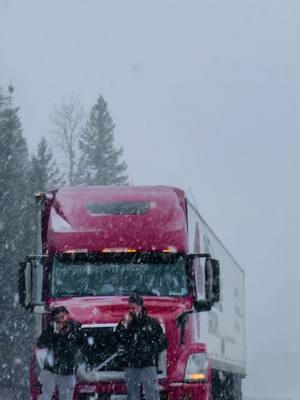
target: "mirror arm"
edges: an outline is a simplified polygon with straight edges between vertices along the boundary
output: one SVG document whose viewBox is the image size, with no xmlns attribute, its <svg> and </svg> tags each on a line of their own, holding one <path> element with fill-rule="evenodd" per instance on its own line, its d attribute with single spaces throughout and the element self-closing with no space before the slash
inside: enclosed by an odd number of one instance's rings
<svg viewBox="0 0 300 400">
<path fill-rule="evenodd" d="M 26 305 L 26 291 L 25 274 L 26 262 L 21 262 L 19 263 L 18 272 L 18 286 L 19 298 L 19 302 L 22 307 L 25 307 Z"/>
</svg>

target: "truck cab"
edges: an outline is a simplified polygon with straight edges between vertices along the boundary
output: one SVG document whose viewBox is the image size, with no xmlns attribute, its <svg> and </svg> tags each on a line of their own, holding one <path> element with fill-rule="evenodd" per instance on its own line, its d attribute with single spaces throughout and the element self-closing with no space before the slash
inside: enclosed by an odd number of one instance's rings
<svg viewBox="0 0 300 400">
<path fill-rule="evenodd" d="M 86 187 L 64 188 L 37 195 L 38 210 L 38 225 L 37 252 L 20 264 L 19 277 L 20 301 L 23 306 L 37 315 L 37 334 L 49 324 L 49 309 L 62 305 L 67 308 L 72 319 L 80 323 L 86 339 L 83 349 L 84 361 L 78 363 L 75 399 L 125 399 L 124 366 L 121 359 L 116 357 L 99 370 L 98 366 L 115 354 L 116 346 L 113 331 L 128 309 L 128 297 L 136 293 L 142 296 L 149 315 L 158 319 L 168 339 L 169 345 L 167 350 L 161 353 L 157 361 L 160 398 L 212 400 L 214 380 L 216 391 L 222 386 L 221 371 L 225 376 L 242 377 L 244 373 L 244 362 L 238 354 L 240 369 L 235 372 L 227 365 L 237 367 L 236 362 L 224 363 L 225 367 L 209 354 L 210 340 L 203 340 L 201 334 L 202 323 L 204 333 L 212 322 L 200 318 L 216 310 L 221 299 L 219 262 L 211 255 L 207 234 L 189 213 L 190 206 L 182 190 L 168 187 Z M 31 388 L 32 400 L 36 399 L 40 390 L 36 366 L 33 359 L 31 374 Z"/>
</svg>

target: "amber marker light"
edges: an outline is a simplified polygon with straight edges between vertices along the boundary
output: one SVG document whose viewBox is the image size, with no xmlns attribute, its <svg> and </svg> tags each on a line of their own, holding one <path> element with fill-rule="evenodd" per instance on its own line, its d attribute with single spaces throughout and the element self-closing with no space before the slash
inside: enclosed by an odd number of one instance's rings
<svg viewBox="0 0 300 400">
<path fill-rule="evenodd" d="M 189 375 L 189 377 L 188 378 L 192 380 L 204 380 L 206 379 L 206 375 L 202 373 L 196 373 Z"/>
<path fill-rule="evenodd" d="M 136 251 L 135 249 L 119 248 L 104 248 L 102 251 L 102 253 L 110 253 L 114 252 L 116 253 L 120 252 L 129 253 L 135 253 Z"/>
</svg>

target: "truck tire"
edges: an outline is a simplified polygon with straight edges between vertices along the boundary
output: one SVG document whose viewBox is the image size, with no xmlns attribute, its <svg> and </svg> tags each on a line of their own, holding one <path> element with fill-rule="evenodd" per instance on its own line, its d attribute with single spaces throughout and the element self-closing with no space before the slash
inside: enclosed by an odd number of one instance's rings
<svg viewBox="0 0 300 400">
<path fill-rule="evenodd" d="M 242 395 L 241 384 L 242 380 L 240 375 L 229 373 L 222 371 L 212 370 L 212 400 L 242 400 Z"/>
<path fill-rule="evenodd" d="M 234 374 L 232 376 L 232 392 L 234 396 L 233 399 L 236 400 L 242 400 L 242 379 L 240 375 Z"/>
</svg>

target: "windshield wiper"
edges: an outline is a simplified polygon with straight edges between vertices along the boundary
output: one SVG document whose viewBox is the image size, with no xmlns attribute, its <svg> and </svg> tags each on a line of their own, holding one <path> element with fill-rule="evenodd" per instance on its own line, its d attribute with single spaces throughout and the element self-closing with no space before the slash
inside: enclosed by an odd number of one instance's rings
<svg viewBox="0 0 300 400">
<path fill-rule="evenodd" d="M 121 293 L 124 294 L 134 295 L 135 294 L 154 296 L 158 296 L 158 294 L 154 292 L 146 290 L 135 289 L 133 290 L 125 289 L 121 289 Z"/>
</svg>

